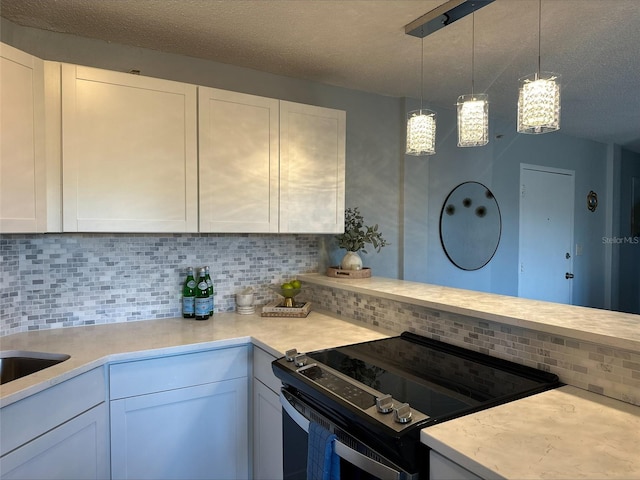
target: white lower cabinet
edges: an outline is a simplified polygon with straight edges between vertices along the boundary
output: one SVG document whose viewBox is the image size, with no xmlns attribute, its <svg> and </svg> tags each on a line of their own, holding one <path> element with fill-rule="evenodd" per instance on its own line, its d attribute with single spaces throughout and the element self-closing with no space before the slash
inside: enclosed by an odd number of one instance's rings
<svg viewBox="0 0 640 480">
<path fill-rule="evenodd" d="M 105 369 L 100 367 L 63 382 L 4 407 L 0 411 L 0 471 L 2 479 L 47 480 L 102 480 L 110 478 L 108 415 L 105 374 Z"/>
<path fill-rule="evenodd" d="M 254 354 L 253 363 L 254 369 L 253 392 L 253 475 L 255 480 L 279 480 L 283 478 L 282 431 L 282 411 L 279 396 L 280 382 L 271 371 L 271 362 L 276 358 L 259 348 L 254 346 Z"/>
<path fill-rule="evenodd" d="M 259 480 L 271 480 L 282 479 L 283 475 L 282 450 L 282 414 L 279 396 L 259 381 L 254 379 L 253 385 L 254 391 L 253 398 L 254 402 L 253 455 L 254 465 L 253 463 L 254 479 Z"/>
<path fill-rule="evenodd" d="M 151 479 L 238 479 L 249 478 L 249 450 L 248 347 L 236 347 L 111 365 L 111 470 L 113 479 Z"/>
<path fill-rule="evenodd" d="M 102 403 L 12 452 L 1 459 L 2 480 L 36 480 L 40 479 L 53 480 L 104 480 L 110 478 L 109 471 L 108 440 L 109 436 L 108 423 L 108 415 L 106 403 Z"/>
<path fill-rule="evenodd" d="M 252 412 L 249 403 L 249 345 L 109 364 L 109 383 L 105 377 L 105 367 L 100 367 L 2 408 L 0 412 L 0 471 L 2 479 L 47 480 L 164 479 L 234 479 L 279 480 L 283 477 L 282 454 L 282 413 L 279 398 L 280 382 L 271 371 L 271 363 L 276 357 L 257 347 L 253 347 Z M 250 440 L 250 419 L 252 414 L 253 436 Z M 108 382 L 110 403 L 106 403 Z"/>
<path fill-rule="evenodd" d="M 482 479 L 463 467 L 438 453 L 432 450 L 430 453 L 430 471 L 429 478 L 432 480 L 480 480 Z"/>
<path fill-rule="evenodd" d="M 111 401 L 112 449 L 112 478 L 117 479 L 239 479 L 248 477 L 247 407 L 247 389 L 246 378 L 242 378 Z"/>
</svg>

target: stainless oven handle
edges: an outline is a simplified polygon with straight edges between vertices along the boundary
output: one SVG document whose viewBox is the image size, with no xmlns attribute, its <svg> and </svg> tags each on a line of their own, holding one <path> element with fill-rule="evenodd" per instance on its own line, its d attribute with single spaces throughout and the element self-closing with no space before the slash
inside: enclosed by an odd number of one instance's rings
<svg viewBox="0 0 640 480">
<path fill-rule="evenodd" d="M 403 477 L 401 472 L 385 465 L 354 450 L 343 443 L 336 439 L 334 443 L 335 453 L 341 458 L 362 470 L 383 480 L 401 480 Z M 289 403 L 282 393 L 280 393 L 280 400 L 283 407 L 286 412 L 295 422 L 298 426 L 308 433 L 309 429 L 309 420 L 304 416 Z"/>
</svg>

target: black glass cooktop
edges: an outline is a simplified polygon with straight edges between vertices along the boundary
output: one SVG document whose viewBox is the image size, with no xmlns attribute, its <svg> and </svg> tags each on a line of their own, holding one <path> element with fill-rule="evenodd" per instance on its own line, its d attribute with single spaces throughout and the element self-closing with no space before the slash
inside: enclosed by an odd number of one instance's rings
<svg viewBox="0 0 640 480">
<path fill-rule="evenodd" d="M 341 429 L 410 472 L 418 471 L 423 458 L 419 432 L 424 428 L 487 408 L 560 386 L 557 375 L 406 332 L 400 336 L 313 352 L 291 358 L 282 357 L 272 363 L 273 372 L 283 383 L 283 396 L 297 401 L 284 400 L 312 420 L 314 411 L 328 419 Z M 406 403 L 410 405 L 412 417 L 408 423 L 397 423 L 395 416 L 379 412 L 375 405 L 376 397 L 391 395 L 393 404 Z"/>
<path fill-rule="evenodd" d="M 311 360 L 319 362 L 384 394 L 390 394 L 399 401 L 410 403 L 411 407 L 433 418 L 446 416 L 536 390 L 544 384 L 558 381 L 556 376 L 491 357 L 406 333 L 402 336 L 331 349 L 307 354 Z M 305 375 L 317 382 L 330 384 L 332 388 L 347 389 L 340 395 L 361 408 L 367 408 L 375 403 L 375 396 L 352 394 L 344 384 L 348 383 L 332 375 L 323 374 L 317 369 L 310 369 Z"/>
</svg>

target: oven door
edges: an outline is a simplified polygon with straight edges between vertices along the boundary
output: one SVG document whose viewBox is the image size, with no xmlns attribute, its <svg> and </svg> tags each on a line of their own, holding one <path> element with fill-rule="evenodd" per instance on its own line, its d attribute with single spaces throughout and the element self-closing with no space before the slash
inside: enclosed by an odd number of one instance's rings
<svg viewBox="0 0 640 480">
<path fill-rule="evenodd" d="M 372 450 L 364 444 L 342 430 L 308 404 L 293 396 L 283 388 L 279 397 L 283 407 L 283 460 L 284 480 L 298 480 L 306 478 L 308 434 L 309 424 L 311 420 L 319 423 L 337 435 L 338 439 L 334 443 L 335 452 L 340 458 L 340 472 L 341 478 L 358 479 L 366 480 L 370 479 L 393 480 L 416 480 L 420 477 L 418 473 L 407 472 Z"/>
</svg>

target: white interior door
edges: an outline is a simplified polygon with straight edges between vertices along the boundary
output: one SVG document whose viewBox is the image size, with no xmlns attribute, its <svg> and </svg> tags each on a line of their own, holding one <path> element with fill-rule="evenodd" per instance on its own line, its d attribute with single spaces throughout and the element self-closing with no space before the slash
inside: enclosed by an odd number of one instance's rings
<svg viewBox="0 0 640 480">
<path fill-rule="evenodd" d="M 520 172 L 521 188 L 519 238 L 519 286 L 518 293 L 520 297 L 570 304 L 572 300 L 573 231 L 574 193 L 574 172 L 531 165 L 522 164 Z"/>
</svg>

